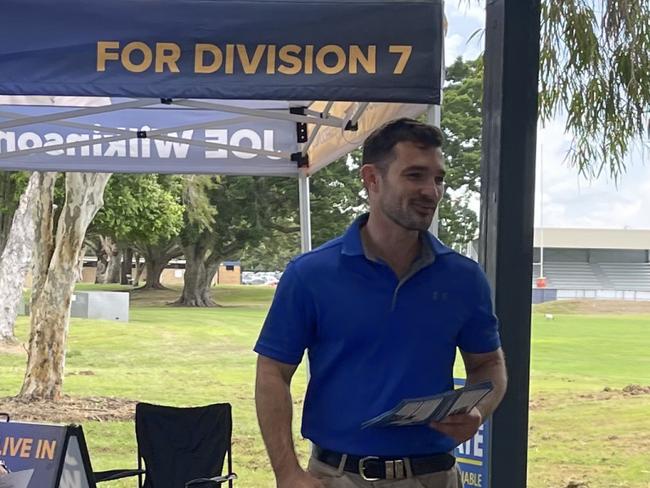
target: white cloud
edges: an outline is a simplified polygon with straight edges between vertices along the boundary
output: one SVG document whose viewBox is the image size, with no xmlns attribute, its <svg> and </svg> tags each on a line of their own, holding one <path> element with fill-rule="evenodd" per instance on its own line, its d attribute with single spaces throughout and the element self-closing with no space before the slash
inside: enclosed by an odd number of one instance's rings
<svg viewBox="0 0 650 488">
<path fill-rule="evenodd" d="M 485 12 L 483 7 L 474 5 L 468 7 L 464 3 L 459 4 L 454 1 L 447 3 L 446 14 L 449 27 L 447 37 L 445 40 L 446 46 L 446 63 L 449 64 L 453 62 L 457 56 L 461 56 L 465 59 L 474 59 L 480 55 L 484 48 L 484 37 L 482 34 L 485 18 Z"/>
<path fill-rule="evenodd" d="M 555 227 L 650 228 L 650 168 L 643 164 L 644 160 L 650 161 L 650 155 L 638 150 L 630 156 L 627 170 L 617 185 L 607 174 L 592 182 L 579 175 L 577 168 L 570 167 L 565 160 L 572 139 L 564 133 L 564 120 L 557 118 L 538 132 L 538 169 L 536 181 L 537 185 L 535 199 L 536 225 L 540 224 L 540 176 L 541 146 L 544 153 L 543 171 L 544 179 L 543 218 L 545 227 Z M 474 1 L 460 0 L 447 0 L 446 11 L 449 27 L 446 43 L 446 63 L 452 63 L 459 54 L 466 59 L 475 59 L 483 51 L 484 35 L 476 35 L 469 41 L 475 31 L 485 28 L 485 9 Z M 478 198 L 472 204 L 472 208 L 478 210 Z"/>
<path fill-rule="evenodd" d="M 468 40 L 459 34 L 453 34 L 447 36 L 445 40 L 445 61 L 446 65 L 452 64 L 456 59 L 459 56 L 466 60 L 475 60 L 483 51 L 482 40 L 475 38 L 468 42 Z"/>
<path fill-rule="evenodd" d="M 481 26 L 485 25 L 485 7 L 466 0 L 452 0 L 445 3 L 445 13 L 449 21 L 461 19 L 465 19 L 473 22 Z"/>
<path fill-rule="evenodd" d="M 589 180 L 578 174 L 577 168 L 571 167 L 566 163 L 566 153 L 571 140 L 564 132 L 562 120 L 556 120 L 545 128 L 538 131 L 538 143 L 535 216 L 536 225 L 541 225 L 542 209 L 540 194 L 541 180 L 543 174 L 543 226 L 549 227 L 628 228 L 650 228 L 650 170 L 643 164 L 644 154 L 638 151 L 630 155 L 627 171 L 617 183 L 608 174 L 594 180 Z"/>
<path fill-rule="evenodd" d="M 450 64 L 460 55 L 461 51 L 461 45 L 465 42 L 462 36 L 458 34 L 454 34 L 452 35 L 448 35 L 445 41 L 445 58 L 446 64 Z"/>
<path fill-rule="evenodd" d="M 466 5 L 462 5 L 457 9 L 465 18 L 471 19 L 475 21 L 481 25 L 484 25 L 486 17 L 485 7 L 474 4 L 470 6 Z"/>
</svg>

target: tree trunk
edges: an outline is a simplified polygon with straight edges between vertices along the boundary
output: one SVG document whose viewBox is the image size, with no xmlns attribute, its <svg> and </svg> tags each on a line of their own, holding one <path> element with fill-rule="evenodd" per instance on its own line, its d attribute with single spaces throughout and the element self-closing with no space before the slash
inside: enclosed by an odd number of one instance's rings
<svg viewBox="0 0 650 488">
<path fill-rule="evenodd" d="M 166 289 L 161 283 L 161 275 L 169 261 L 182 255 L 182 248 L 178 245 L 176 240 L 174 240 L 163 244 L 142 246 L 137 248 L 145 257 L 146 280 L 145 285 L 139 289 Z"/>
<path fill-rule="evenodd" d="M 207 248 L 199 244 L 194 244 L 189 246 L 184 246 L 184 253 L 186 260 L 183 291 L 179 299 L 174 302 L 174 305 L 192 307 L 212 307 L 217 306 L 211 295 L 211 287 L 212 281 L 218 269 L 219 260 L 211 254 Z"/>
<path fill-rule="evenodd" d="M 84 243 L 79 253 L 79 259 L 77 263 L 76 274 L 75 281 L 76 283 L 83 282 L 83 270 L 86 252 L 87 252 L 87 245 Z"/>
<path fill-rule="evenodd" d="M 102 284 L 106 282 L 106 274 L 108 266 L 108 257 L 105 252 L 101 244 L 96 248 L 97 261 L 96 268 L 95 280 L 95 284 Z"/>
<path fill-rule="evenodd" d="M 119 250 L 117 245 L 110 236 L 99 235 L 99 246 L 97 266 L 95 281 L 96 284 L 116 283 L 119 282 L 119 270 L 120 266 L 119 257 Z"/>
<path fill-rule="evenodd" d="M 16 186 L 11 173 L 7 171 L 2 171 L 0 174 L 0 254 L 2 254 L 10 233 L 12 226 L 12 222 L 14 211 L 13 202 L 14 194 L 16 190 Z"/>
<path fill-rule="evenodd" d="M 133 283 L 133 249 L 129 247 L 124 249 L 122 254 L 123 254 L 120 277 L 120 283 L 123 285 L 129 285 Z"/>
<path fill-rule="evenodd" d="M 106 283 L 120 283 L 121 269 L 122 251 L 117 248 L 117 245 L 115 249 L 109 260 L 106 275 Z"/>
<path fill-rule="evenodd" d="M 141 289 L 166 289 L 161 282 L 161 276 L 169 260 L 157 259 L 146 259 L 145 263 L 146 273 L 146 279 L 145 284 Z"/>
<path fill-rule="evenodd" d="M 139 286 L 139 282 L 144 271 L 145 267 L 145 263 L 140 263 L 140 257 L 141 257 L 139 253 L 135 253 L 135 274 L 133 280 L 133 286 Z"/>
<path fill-rule="evenodd" d="M 53 234 L 52 203 L 55 177 L 43 184 L 36 210 L 36 217 L 40 225 L 37 231 L 37 242 L 31 312 L 31 330 L 26 373 L 19 397 L 26 399 L 44 399 L 57 400 L 61 397 L 65 362 L 65 354 L 71 299 L 74 290 L 76 266 L 88 226 L 103 203 L 103 191 L 111 174 L 87 173 L 66 173 L 66 199 L 58 221 L 55 240 Z"/>
<path fill-rule="evenodd" d="M 0 297 L 0 342 L 9 343 L 16 343 L 14 328 L 18 310 L 18 306 L 22 298 L 24 282 L 32 261 L 35 233 L 34 211 L 32 205 L 38 196 L 40 177 L 38 173 L 32 173 L 28 185 L 20 199 L 18 208 L 14 214 L 10 232 L 4 248 L 1 252 L 0 261 L 0 289 L 3 293 Z"/>
</svg>

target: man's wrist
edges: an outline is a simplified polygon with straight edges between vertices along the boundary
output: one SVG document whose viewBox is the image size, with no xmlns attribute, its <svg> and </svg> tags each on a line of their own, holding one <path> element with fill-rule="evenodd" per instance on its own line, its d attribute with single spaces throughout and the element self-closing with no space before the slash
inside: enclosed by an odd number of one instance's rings
<svg viewBox="0 0 650 488">
<path fill-rule="evenodd" d="M 284 466 L 275 470 L 276 478 L 278 482 L 285 482 L 300 476 L 304 474 L 305 472 L 300 465 L 296 462 L 296 463 L 289 466 Z"/>
<path fill-rule="evenodd" d="M 489 415 L 488 407 L 484 405 L 479 404 L 474 407 L 476 409 L 480 416 L 480 424 L 482 424 L 486 419 Z"/>
</svg>

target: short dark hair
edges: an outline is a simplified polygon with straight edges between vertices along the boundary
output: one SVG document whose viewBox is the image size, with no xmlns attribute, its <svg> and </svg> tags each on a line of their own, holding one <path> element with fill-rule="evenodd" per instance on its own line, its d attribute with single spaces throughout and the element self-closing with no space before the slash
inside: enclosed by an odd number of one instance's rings
<svg viewBox="0 0 650 488">
<path fill-rule="evenodd" d="M 393 151 L 395 145 L 400 142 L 410 142 L 425 148 L 435 148 L 442 147 L 444 136 L 439 128 L 426 124 L 410 118 L 401 118 L 389 122 L 376 129 L 364 140 L 362 159 L 362 164 L 374 164 L 384 173 L 394 156 Z"/>
</svg>

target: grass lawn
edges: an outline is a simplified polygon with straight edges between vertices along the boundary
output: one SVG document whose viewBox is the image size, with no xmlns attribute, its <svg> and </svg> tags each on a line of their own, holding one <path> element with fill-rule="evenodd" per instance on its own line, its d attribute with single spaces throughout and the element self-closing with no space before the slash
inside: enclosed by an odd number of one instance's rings
<svg viewBox="0 0 650 488">
<path fill-rule="evenodd" d="M 255 356 L 252 349 L 273 292 L 271 287 L 218 287 L 216 297 L 222 307 L 213 309 L 188 309 L 165 306 L 177 296 L 177 291 L 133 292 L 129 324 L 90 320 L 71 319 L 64 393 L 73 396 L 108 396 L 173 405 L 196 405 L 222 401 L 232 402 L 234 415 L 234 463 L 242 487 L 270 487 L 274 485 L 255 418 L 253 395 Z M 533 488 L 567 487 L 610 488 L 617 487 L 650 488 L 650 394 L 627 394 L 621 390 L 631 384 L 650 386 L 650 315 L 599 314 L 595 315 L 575 314 L 564 304 L 561 313 L 554 311 L 553 320 L 546 320 L 543 313 L 534 314 L 529 486 Z M 94 468 L 98 470 L 133 466 L 135 461 L 135 443 L 132 423 L 125 421 L 88 421 L 84 425 Z M 17 394 L 24 373 L 25 355 L 19 352 L 0 354 L 0 397 Z M 306 377 L 302 367 L 296 374 L 294 388 L 296 413 L 299 418 Z M 17 331 L 21 340 L 27 340 L 28 326 L 26 318 L 20 318 Z M 106 488 L 135 487 L 134 480 L 105 483 Z M 305 461 L 308 444 L 297 438 L 298 449 Z M 118 285 L 101 289 L 125 289 Z M 294 432 L 299 432 L 297 417 Z"/>
</svg>

